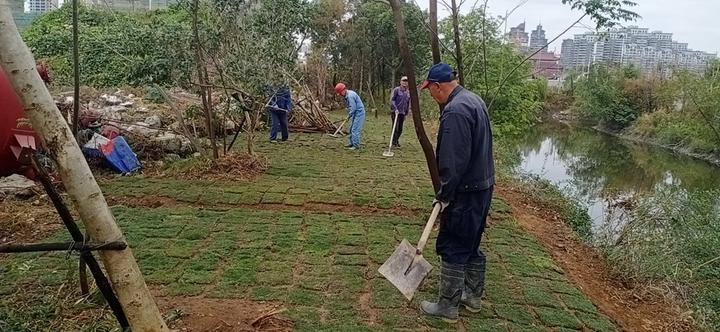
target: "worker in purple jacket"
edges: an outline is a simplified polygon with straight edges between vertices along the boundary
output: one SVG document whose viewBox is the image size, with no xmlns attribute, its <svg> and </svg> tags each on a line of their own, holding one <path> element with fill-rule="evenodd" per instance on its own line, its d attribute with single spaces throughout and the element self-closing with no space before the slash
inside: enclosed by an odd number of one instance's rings
<svg viewBox="0 0 720 332">
<path fill-rule="evenodd" d="M 399 140 L 402 133 L 405 117 L 410 111 L 410 96 L 408 86 L 408 80 L 406 76 L 403 76 L 400 81 L 400 86 L 393 89 L 391 95 L 390 103 L 391 113 L 391 125 L 394 124 L 395 118 L 397 116 L 397 124 L 393 134 L 392 143 L 394 147 L 400 147 Z"/>
</svg>

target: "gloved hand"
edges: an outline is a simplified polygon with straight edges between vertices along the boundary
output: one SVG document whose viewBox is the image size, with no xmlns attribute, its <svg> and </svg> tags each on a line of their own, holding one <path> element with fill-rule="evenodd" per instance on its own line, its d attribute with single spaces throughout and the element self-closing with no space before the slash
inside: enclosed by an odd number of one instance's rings
<svg viewBox="0 0 720 332">
<path fill-rule="evenodd" d="M 440 212 L 443 212 L 444 210 L 450 204 L 447 202 L 443 202 L 436 199 L 434 199 L 432 204 L 433 208 L 434 208 L 436 204 L 440 204 Z"/>
<path fill-rule="evenodd" d="M 399 115 L 399 111 L 398 110 L 394 110 L 396 111 L 394 112 L 396 116 Z"/>
</svg>

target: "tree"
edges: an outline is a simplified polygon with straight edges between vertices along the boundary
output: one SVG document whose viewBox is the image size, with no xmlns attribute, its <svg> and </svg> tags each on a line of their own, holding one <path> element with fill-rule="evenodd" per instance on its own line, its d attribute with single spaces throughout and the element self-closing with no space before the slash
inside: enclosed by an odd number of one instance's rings
<svg viewBox="0 0 720 332">
<path fill-rule="evenodd" d="M 459 30 L 463 32 L 461 47 L 467 56 L 465 69 L 464 86 L 473 91 L 491 91 L 497 88 L 508 71 L 522 62 L 524 56 L 502 40 L 499 29 L 499 22 L 485 17 L 482 8 L 477 8 L 464 15 L 458 15 L 457 22 Z M 521 64 L 512 76 L 507 78 L 503 89 L 503 93 L 498 95 L 494 107 L 490 111 L 494 133 L 499 135 L 516 134 L 522 132 L 532 124 L 536 119 L 537 112 L 541 109 L 545 82 L 528 80 L 532 71 L 530 63 Z M 443 37 L 440 42 L 452 48 L 456 48 L 454 35 L 455 25 L 454 18 L 447 18 L 440 23 L 440 30 Z M 448 62 L 455 65 L 455 57 L 449 57 Z M 487 103 L 488 95 L 483 95 Z"/>
<path fill-rule="evenodd" d="M 417 83 L 415 75 L 415 66 L 410 51 L 403 13 L 402 5 L 400 0 L 389 0 L 395 20 L 401 57 L 402 57 L 410 88 L 411 103 L 413 120 L 415 131 L 422 148 L 424 154 L 435 192 L 438 192 L 440 185 L 439 171 L 432 145 L 429 140 L 423 126 L 419 105 L 418 90 L 416 89 Z"/>
<path fill-rule="evenodd" d="M 461 38 L 459 26 L 459 7 L 456 0 L 451 0 L 451 4 L 453 32 L 453 38 L 455 46 L 455 52 L 454 56 L 456 63 L 456 69 L 458 73 L 458 80 L 460 85 L 465 85 L 464 75 L 464 71 L 463 56 L 461 44 Z"/>
<path fill-rule="evenodd" d="M 226 0 L 182 0 L 177 3 L 192 19 L 196 74 L 196 82 L 191 82 L 203 99 L 207 125 L 210 129 L 217 123 L 225 124 L 218 117 L 211 101 L 211 90 L 223 91 L 225 102 L 230 103 L 232 93 L 238 93 L 250 111 L 242 114 L 247 116 L 248 153 L 254 155 L 255 131 L 259 125 L 266 106 L 266 101 L 273 95 L 267 93 L 287 83 L 286 75 L 295 69 L 298 51 L 296 36 L 304 34 L 308 23 L 305 2 L 298 0 L 272 0 L 260 2 L 249 2 Z M 277 19 L 278 13 L 282 13 L 282 20 Z M 215 141 L 211 131 L 211 142 Z"/>
<path fill-rule="evenodd" d="M 438 26 L 437 7 L 437 0 L 429 0 L 429 6 L 430 26 L 429 31 L 433 62 L 435 64 L 441 62 L 441 58 L 439 44 Z"/>
<path fill-rule="evenodd" d="M 312 20 L 310 31 L 313 46 L 311 52 L 315 54 L 322 53 L 331 65 L 330 74 L 334 73 L 337 81 L 342 81 L 357 90 L 385 96 L 390 89 L 396 84 L 399 77 L 407 74 L 404 70 L 399 51 L 394 19 L 386 4 L 374 1 L 360 1 L 341 5 L 332 0 L 318 0 L 311 6 Z M 408 35 L 412 57 L 418 66 L 423 67 L 430 63 L 428 58 L 430 53 L 424 29 L 426 17 L 417 5 L 409 2 L 403 4 L 405 22 L 408 29 Z"/>
<path fill-rule="evenodd" d="M 200 9 L 199 0 L 194 0 L 191 7 L 190 12 L 192 18 L 193 44 L 196 68 L 197 68 L 197 75 L 199 86 L 199 92 L 205 117 L 206 126 L 212 149 L 212 155 L 214 159 L 218 159 L 218 149 L 215 137 L 214 118 L 214 109 L 212 103 L 212 91 L 209 80 L 207 66 L 205 59 L 203 46 L 201 42 L 199 30 L 199 14 Z"/>
<path fill-rule="evenodd" d="M 123 236 L 87 163 L 73 135 L 36 70 L 35 60 L 20 36 L 14 23 L 7 1 L 0 0 L 0 44 L 0 64 L 7 75 L 13 87 L 25 106 L 28 117 L 34 129 L 42 139 L 48 155 L 55 161 L 68 194 L 72 200 L 89 235 L 94 240 L 100 242 L 122 240 Z M 130 248 L 120 251 L 99 251 L 101 259 L 133 331 L 169 331 L 148 289 Z"/>
</svg>

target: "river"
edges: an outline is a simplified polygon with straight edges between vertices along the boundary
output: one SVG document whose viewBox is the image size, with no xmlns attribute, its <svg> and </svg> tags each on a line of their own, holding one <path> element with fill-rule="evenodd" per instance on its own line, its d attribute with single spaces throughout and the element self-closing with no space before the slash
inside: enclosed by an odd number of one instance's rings
<svg viewBox="0 0 720 332">
<path fill-rule="evenodd" d="M 720 188 L 720 168 L 707 162 L 676 154 L 668 150 L 653 146 L 629 142 L 616 137 L 587 128 L 572 127 L 559 123 L 547 123 L 536 126 L 515 144 L 522 160 L 515 171 L 544 179 L 555 185 L 566 195 L 575 199 L 585 206 L 592 221 L 591 230 L 594 236 L 615 234 L 625 223 L 629 212 L 637 198 L 658 195 L 662 192 L 685 193 Z"/>
</svg>

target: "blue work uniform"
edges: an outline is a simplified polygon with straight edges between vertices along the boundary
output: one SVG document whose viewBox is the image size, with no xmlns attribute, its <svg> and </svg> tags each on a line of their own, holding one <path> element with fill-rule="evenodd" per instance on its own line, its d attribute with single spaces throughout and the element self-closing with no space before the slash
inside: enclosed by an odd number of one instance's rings
<svg viewBox="0 0 720 332">
<path fill-rule="evenodd" d="M 436 199 L 450 204 L 442 212 L 439 233 L 436 244 L 436 251 L 443 261 L 453 264 L 463 264 L 480 259 L 484 262 L 484 255 L 479 247 L 481 238 L 485 228 L 495 182 L 491 126 L 485 103 L 479 96 L 459 85 L 451 94 L 441 115 L 440 126 L 437 141 L 436 156 L 439 169 L 441 183 Z"/>
<path fill-rule="evenodd" d="M 349 144 L 356 148 L 360 148 L 361 132 L 364 125 L 365 117 L 365 107 L 359 95 L 355 92 L 351 90 L 346 90 L 345 98 L 348 111 L 348 118 L 352 119 L 350 130 Z"/>
<path fill-rule="evenodd" d="M 273 97 L 270 104 L 273 107 L 267 108 L 271 118 L 271 127 L 270 140 L 276 140 L 278 132 L 281 132 L 281 136 L 283 141 L 287 140 L 289 136 L 288 120 L 289 114 L 292 109 L 292 101 L 290 91 L 288 87 L 281 87 Z"/>
</svg>

